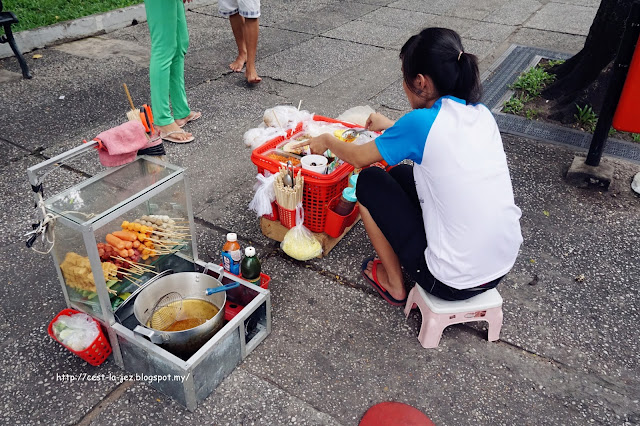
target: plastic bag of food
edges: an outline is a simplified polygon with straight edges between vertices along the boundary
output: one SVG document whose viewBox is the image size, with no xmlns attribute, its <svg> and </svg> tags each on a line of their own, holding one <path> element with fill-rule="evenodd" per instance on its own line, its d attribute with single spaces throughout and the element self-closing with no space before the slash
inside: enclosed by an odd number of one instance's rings
<svg viewBox="0 0 640 426">
<path fill-rule="evenodd" d="M 299 203 L 296 208 L 296 225 L 287 232 L 281 244 L 282 250 L 288 255 L 296 260 L 305 261 L 316 257 L 322 254 L 322 246 L 314 237 L 312 233 L 303 225 L 304 215 L 302 203 Z"/>
<path fill-rule="evenodd" d="M 98 325 L 89 315 L 82 313 L 78 313 L 70 316 L 62 315 L 54 322 L 52 326 L 55 337 L 64 345 L 77 352 L 83 351 L 90 346 L 99 335 Z"/>
<path fill-rule="evenodd" d="M 370 114 L 374 113 L 376 111 L 371 107 L 367 105 L 365 106 L 356 106 L 349 109 L 345 111 L 337 117 L 337 120 L 352 123 L 364 127 L 368 118 Z"/>
<path fill-rule="evenodd" d="M 273 175 L 269 172 L 265 170 L 264 175 L 260 173 L 256 175 L 257 182 L 254 186 L 255 193 L 253 198 L 249 204 L 249 209 L 255 212 L 259 218 L 260 216 L 272 214 L 272 202 L 275 201 L 276 197 L 274 189 L 274 183 L 276 175 Z"/>
<path fill-rule="evenodd" d="M 255 149 L 266 142 L 279 136 L 285 136 L 286 132 L 281 129 L 273 127 L 268 127 L 262 122 L 261 125 L 255 128 L 250 129 L 245 132 L 243 136 L 243 140 L 246 146 L 250 147 L 251 149 Z"/>
<path fill-rule="evenodd" d="M 298 123 L 313 120 L 313 115 L 307 111 L 298 109 L 292 106 L 286 105 L 280 105 L 265 110 L 263 117 L 263 121 L 267 126 L 280 128 L 283 129 L 288 129 L 295 128 Z"/>
</svg>

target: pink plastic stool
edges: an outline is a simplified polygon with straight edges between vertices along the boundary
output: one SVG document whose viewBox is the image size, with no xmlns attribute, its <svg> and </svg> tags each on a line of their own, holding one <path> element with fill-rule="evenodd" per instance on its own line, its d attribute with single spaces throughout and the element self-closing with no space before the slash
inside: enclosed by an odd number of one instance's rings
<svg viewBox="0 0 640 426">
<path fill-rule="evenodd" d="M 488 321 L 488 341 L 498 341 L 503 319 L 502 307 L 503 299 L 495 288 L 468 299 L 459 301 L 447 301 L 436 297 L 426 292 L 419 285 L 415 285 L 409 293 L 404 311 L 407 318 L 412 308 L 417 306 L 420 310 L 422 315 L 422 323 L 418 338 L 423 348 L 434 348 L 438 346 L 443 331 L 448 325 L 475 321 Z"/>
</svg>

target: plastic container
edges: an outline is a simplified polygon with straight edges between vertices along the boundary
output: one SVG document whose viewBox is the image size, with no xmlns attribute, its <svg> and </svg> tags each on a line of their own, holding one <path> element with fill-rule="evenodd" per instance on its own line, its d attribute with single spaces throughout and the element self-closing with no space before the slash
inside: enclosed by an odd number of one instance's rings
<svg viewBox="0 0 640 426">
<path fill-rule="evenodd" d="M 285 152 L 281 150 L 277 149 L 271 149 L 263 153 L 264 157 L 275 163 L 278 163 L 279 166 L 287 164 L 287 161 L 291 161 L 294 167 L 299 167 L 301 162 L 301 156 L 294 154 Z"/>
<path fill-rule="evenodd" d="M 302 169 L 314 172 L 321 174 L 325 173 L 327 169 L 328 159 L 321 155 L 310 154 L 302 157 L 301 161 L 301 165 Z"/>
<path fill-rule="evenodd" d="M 327 206 L 332 199 L 342 193 L 343 189 L 347 187 L 349 174 L 353 171 L 353 166 L 347 163 L 342 163 L 331 173 L 325 175 L 306 170 L 301 170 L 304 177 L 303 204 L 305 218 L 303 223 L 310 231 L 320 233 L 324 231 L 327 214 Z M 258 172 L 262 173 L 267 170 L 275 174 L 281 166 L 280 162 L 267 158 L 264 154 L 280 145 L 284 141 L 302 132 L 302 122 L 293 130 L 288 130 L 286 136 L 277 137 L 257 148 L 253 151 L 251 156 L 252 162 L 258 167 Z M 349 128 L 358 127 L 352 124 L 341 122 L 333 119 L 316 115 L 313 120 L 334 123 L 339 123 Z M 287 222 L 288 218 L 283 219 L 283 213 L 288 213 L 279 207 L 280 220 L 283 225 L 292 224 L 295 220 L 295 211 L 291 210 L 289 218 L 291 222 Z M 295 166 L 296 174 L 300 168 Z"/>
<path fill-rule="evenodd" d="M 83 351 L 76 351 L 65 345 L 56 338 L 53 331 L 53 325 L 60 316 L 77 314 L 82 312 L 71 309 L 64 309 L 49 323 L 47 331 L 51 338 L 59 343 L 71 352 L 90 364 L 94 366 L 99 366 L 108 358 L 112 351 L 111 347 L 101 328 L 100 324 L 96 322 L 98 326 L 98 335 L 94 341 Z"/>
<path fill-rule="evenodd" d="M 330 201 L 326 215 L 326 220 L 324 232 L 331 237 L 336 238 L 340 237 L 346 228 L 352 225 L 356 220 L 359 214 L 359 205 L 357 202 L 351 212 L 345 216 L 338 214 L 333 210 L 338 203 L 341 197 L 341 194 Z"/>
<path fill-rule="evenodd" d="M 234 274 L 239 276 L 240 270 L 240 265 L 242 254 L 240 245 L 237 241 L 237 234 L 233 233 L 227 233 L 227 240 L 224 245 L 221 253 L 223 266 L 226 271 Z"/>
<path fill-rule="evenodd" d="M 338 204 L 329 209 L 341 216 L 348 216 L 353 210 L 357 201 L 355 194 L 355 188 L 349 187 L 344 189 L 341 196 L 338 200 Z"/>
</svg>

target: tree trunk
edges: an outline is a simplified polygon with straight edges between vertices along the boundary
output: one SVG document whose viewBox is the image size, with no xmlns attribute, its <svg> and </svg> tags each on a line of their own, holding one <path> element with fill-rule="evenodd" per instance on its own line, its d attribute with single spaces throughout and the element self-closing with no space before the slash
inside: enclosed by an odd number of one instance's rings
<svg viewBox="0 0 640 426">
<path fill-rule="evenodd" d="M 602 103 L 603 93 L 608 83 L 608 65 L 615 59 L 625 26 L 625 22 L 631 9 L 631 5 L 635 0 L 602 0 L 587 37 L 583 49 L 564 63 L 549 70 L 557 77 L 556 81 L 543 91 L 543 98 L 556 100 L 556 106 L 549 117 L 566 123 L 572 120 L 576 110 L 575 104 L 590 104 L 597 113 Z"/>
</svg>

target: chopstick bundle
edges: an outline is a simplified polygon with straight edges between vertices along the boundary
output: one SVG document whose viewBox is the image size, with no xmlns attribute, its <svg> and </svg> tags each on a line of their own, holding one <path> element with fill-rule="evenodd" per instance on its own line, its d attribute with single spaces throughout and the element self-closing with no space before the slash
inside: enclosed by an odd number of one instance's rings
<svg viewBox="0 0 640 426">
<path fill-rule="evenodd" d="M 304 179 L 301 174 L 300 170 L 294 179 L 294 184 L 293 188 L 286 186 L 283 181 L 283 177 L 287 174 L 286 168 L 281 167 L 279 172 L 276 176 L 274 183 L 274 190 L 278 205 L 287 210 L 295 210 L 297 204 L 302 202 Z"/>
</svg>

